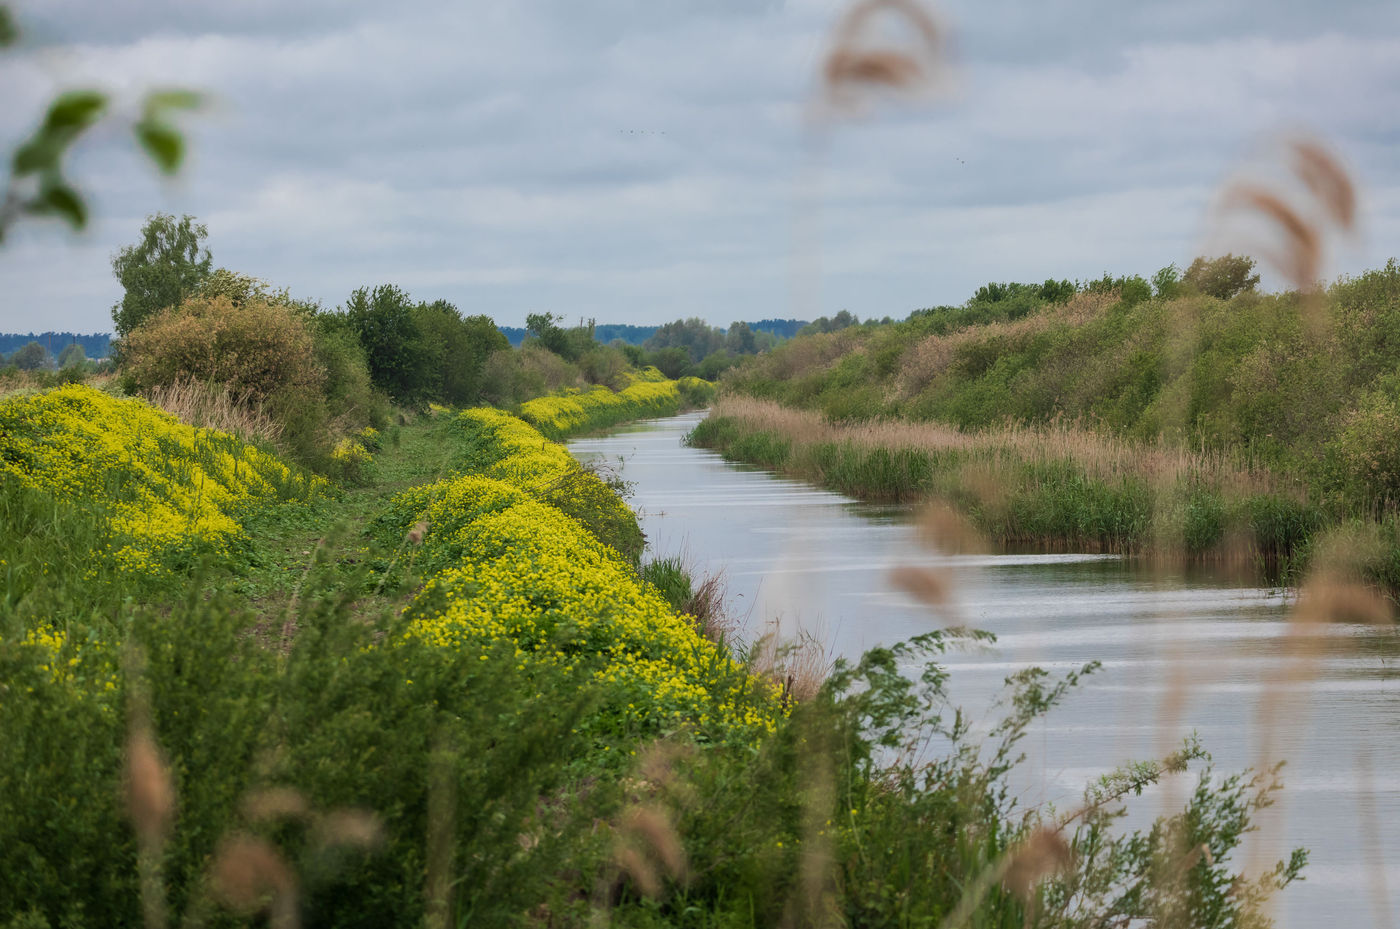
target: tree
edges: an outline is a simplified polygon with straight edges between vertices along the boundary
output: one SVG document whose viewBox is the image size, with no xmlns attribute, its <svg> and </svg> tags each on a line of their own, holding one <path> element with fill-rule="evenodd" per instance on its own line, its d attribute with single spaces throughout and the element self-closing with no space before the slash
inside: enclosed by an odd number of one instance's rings
<svg viewBox="0 0 1400 929">
<path fill-rule="evenodd" d="M 50 357 L 48 352 L 42 344 L 37 341 L 31 341 L 14 352 L 10 359 L 10 363 L 22 370 L 36 370 L 50 366 Z"/>
<path fill-rule="evenodd" d="M 571 361 L 576 356 L 573 351 L 574 345 L 568 334 L 558 323 L 562 318 L 550 313 L 536 313 L 527 315 L 526 324 L 527 330 L 540 345 L 557 355 Z"/>
<path fill-rule="evenodd" d="M 1197 257 L 1182 276 L 1182 284 L 1202 294 L 1226 300 L 1246 291 L 1252 291 L 1260 282 L 1260 275 L 1254 272 L 1256 263 L 1252 257 L 1228 254 L 1212 259 Z"/>
<path fill-rule="evenodd" d="M 432 375 L 429 390 L 438 400 L 457 405 L 464 405 L 478 401 L 480 396 L 482 371 L 487 358 L 494 351 L 508 348 L 509 342 L 490 318 L 485 316 L 462 317 L 457 308 L 448 301 L 439 300 L 432 303 L 420 303 L 413 312 L 413 318 L 424 338 L 424 360 Z"/>
<path fill-rule="evenodd" d="M 148 217 L 142 231 L 142 241 L 136 245 L 123 248 L 112 259 L 113 272 L 125 289 L 124 299 L 113 307 L 113 321 L 118 336 L 124 337 L 161 310 L 180 305 L 185 298 L 194 294 L 211 273 L 212 260 L 208 248 L 200 249 L 208 229 L 186 214 L 177 221 L 171 214 L 157 213 Z"/>
<path fill-rule="evenodd" d="M 1174 263 L 1161 269 L 1154 274 L 1152 280 L 1154 295 L 1160 299 L 1169 299 L 1178 295 L 1182 289 L 1181 278 L 1181 272 Z"/>
<path fill-rule="evenodd" d="M 66 368 L 77 365 L 83 365 L 86 361 L 86 354 L 82 345 L 74 341 L 63 348 L 58 357 L 58 364 L 60 368 Z"/>
<path fill-rule="evenodd" d="M 362 287 L 353 292 L 343 309 L 348 324 L 364 348 L 373 384 L 400 402 L 411 403 L 421 401 L 431 390 L 433 374 L 429 347 L 414 317 L 415 306 L 405 292 L 393 285 L 380 285 L 372 291 Z"/>
<path fill-rule="evenodd" d="M 741 321 L 737 321 L 731 324 L 726 337 L 726 348 L 730 354 L 755 354 L 758 350 L 754 333 L 747 323 Z M 707 359 L 711 356 L 707 355 Z"/>
</svg>

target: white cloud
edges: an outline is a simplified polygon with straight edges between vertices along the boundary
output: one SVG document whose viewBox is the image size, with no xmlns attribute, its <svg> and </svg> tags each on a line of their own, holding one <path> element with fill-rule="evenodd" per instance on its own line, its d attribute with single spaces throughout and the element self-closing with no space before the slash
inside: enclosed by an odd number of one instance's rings
<svg viewBox="0 0 1400 929">
<path fill-rule="evenodd" d="M 419 0 L 391 7 L 363 2 L 205 4 L 49 0 L 28 11 L 42 44 L 0 61 L 0 86 L 17 105 L 0 114 L 0 141 L 20 138 L 55 88 L 95 80 L 132 105 L 145 87 L 177 83 L 208 89 L 218 106 L 188 123 L 193 159 L 176 185 L 156 180 L 115 127 L 85 143 L 72 160 L 72 174 L 92 194 L 98 222 L 78 241 L 47 225 L 22 231 L 0 251 L 0 330 L 29 327 L 38 307 L 58 328 L 105 329 L 118 292 L 108 260 L 154 210 L 192 213 L 208 224 L 215 260 L 334 304 L 356 287 L 393 280 L 423 299 L 443 297 L 512 325 L 537 308 L 619 322 L 656 322 L 682 314 L 728 321 L 848 308 L 865 317 L 960 301 L 984 280 L 1146 273 L 1194 254 L 1211 192 L 1265 131 L 1312 125 L 1342 151 L 1368 193 L 1368 241 L 1338 266 L 1352 271 L 1400 249 L 1400 186 L 1390 114 L 1400 108 L 1400 17 L 1387 5 L 1236 4 L 1075 4 L 948 3 L 961 51 L 962 93 L 939 108 L 886 108 L 864 123 L 838 127 L 819 145 L 802 120 L 838 0 L 616 0 L 584 5 L 555 0 L 456 5 Z M 822 280 L 795 288 L 822 292 L 821 305 L 793 304 L 792 270 L 810 274 L 805 237 L 820 235 Z"/>
</svg>

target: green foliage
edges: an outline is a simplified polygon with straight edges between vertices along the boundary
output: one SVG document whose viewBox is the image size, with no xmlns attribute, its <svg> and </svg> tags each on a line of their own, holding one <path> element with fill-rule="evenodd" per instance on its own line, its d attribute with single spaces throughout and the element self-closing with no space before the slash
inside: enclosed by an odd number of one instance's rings
<svg viewBox="0 0 1400 929">
<path fill-rule="evenodd" d="M 210 274 L 212 259 L 208 249 L 202 247 L 208 229 L 186 214 L 178 220 L 171 214 L 158 213 L 147 217 L 139 244 L 122 248 L 112 259 L 113 271 L 124 290 L 123 300 L 112 309 L 115 331 L 123 338 L 163 310 L 177 306 L 194 293 Z"/>
<path fill-rule="evenodd" d="M 371 290 L 362 287 L 353 292 L 341 311 L 364 349 L 373 385 L 397 401 L 411 404 L 425 401 L 431 394 L 431 380 L 437 373 L 430 368 L 431 348 L 417 322 L 416 307 L 405 292 L 393 285 L 380 285 Z"/>
<path fill-rule="evenodd" d="M 650 561 L 641 566 L 640 576 L 657 591 L 676 612 L 682 612 L 693 595 L 693 584 L 680 556 L 671 556 Z"/>
<path fill-rule="evenodd" d="M 40 343 L 36 341 L 31 341 L 14 352 L 9 359 L 9 363 L 23 371 L 32 371 L 52 367 L 52 360 L 46 348 Z"/>
<path fill-rule="evenodd" d="M 481 398 L 483 373 L 487 359 L 493 352 L 508 349 L 508 342 L 489 317 L 480 315 L 464 318 L 456 307 L 446 301 L 441 300 L 431 303 L 420 303 L 413 309 L 412 318 L 422 336 L 423 356 L 420 362 L 428 371 L 429 379 L 425 395 L 444 403 L 460 406 L 476 403 Z"/>
<path fill-rule="evenodd" d="M 1253 291 L 1260 281 L 1260 276 L 1255 271 L 1256 263 L 1253 258 L 1228 254 L 1213 259 L 1202 256 L 1195 258 L 1182 276 L 1180 285 L 1204 295 L 1223 300 L 1228 300 L 1242 293 Z"/>
<path fill-rule="evenodd" d="M 700 318 L 694 317 L 665 323 L 643 344 L 649 353 L 649 363 L 668 372 L 668 377 L 679 377 L 682 373 L 671 373 L 658 359 L 663 351 L 678 349 L 683 352 L 688 363 L 697 363 L 708 355 L 726 346 L 727 335 L 724 331 L 711 326 Z M 670 352 L 665 357 L 679 359 L 679 353 Z M 679 362 L 670 362 L 673 367 Z"/>
<path fill-rule="evenodd" d="M 74 366 L 82 366 L 86 361 L 86 355 L 82 345 L 75 342 L 63 347 L 58 356 L 57 363 L 60 368 L 68 368 Z"/>
</svg>

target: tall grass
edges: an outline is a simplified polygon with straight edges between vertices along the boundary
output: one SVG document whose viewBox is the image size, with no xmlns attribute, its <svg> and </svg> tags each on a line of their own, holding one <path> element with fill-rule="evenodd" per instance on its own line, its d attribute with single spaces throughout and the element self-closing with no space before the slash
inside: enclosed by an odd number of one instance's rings
<svg viewBox="0 0 1400 929">
<path fill-rule="evenodd" d="M 1029 545 L 1056 550 L 1081 550 L 1278 565 L 1297 555 L 1322 519 L 1317 506 L 1269 472 L 1213 452 L 1194 452 L 1166 443 L 1138 443 L 1058 422 L 1041 426 L 1012 424 L 999 429 L 965 431 L 938 424 L 886 421 L 834 424 L 817 412 L 788 408 L 773 402 L 727 395 L 689 436 L 691 444 L 717 449 L 727 457 L 767 466 L 865 499 L 907 501 L 936 497 L 954 501 L 989 539 L 1002 545 Z"/>
</svg>

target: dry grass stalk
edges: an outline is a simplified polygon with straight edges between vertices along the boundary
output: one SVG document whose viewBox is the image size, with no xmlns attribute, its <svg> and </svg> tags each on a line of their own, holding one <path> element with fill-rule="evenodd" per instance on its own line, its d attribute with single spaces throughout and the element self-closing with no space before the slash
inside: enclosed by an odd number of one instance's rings
<svg viewBox="0 0 1400 929">
<path fill-rule="evenodd" d="M 1380 818 L 1375 806 L 1375 794 L 1370 755 L 1364 749 L 1358 753 L 1356 769 L 1359 786 L 1358 795 L 1359 831 L 1368 867 L 1368 887 L 1372 900 L 1374 924 L 1379 929 L 1392 929 L 1395 924 L 1393 919 L 1379 826 Z"/>
<path fill-rule="evenodd" d="M 297 885 L 294 875 L 276 849 L 265 840 L 246 833 L 235 833 L 224 838 L 216 851 L 210 878 L 211 887 L 220 902 L 239 913 L 249 916 L 266 911 L 273 929 L 295 929 L 299 922 L 296 903 Z"/>
<path fill-rule="evenodd" d="M 299 819 L 309 814 L 309 807 L 304 797 L 295 789 L 283 787 L 275 787 L 251 792 L 245 796 L 242 803 L 243 813 L 247 820 L 254 823 L 260 823 L 291 819 Z"/>
<path fill-rule="evenodd" d="M 808 701 L 815 697 L 825 682 L 832 667 L 833 659 L 823 641 L 815 634 L 800 630 L 796 639 L 786 639 L 778 629 L 760 639 L 754 649 L 753 667 L 756 674 L 765 676 L 776 682 L 781 689 L 781 700 L 784 706 Z"/>
<path fill-rule="evenodd" d="M 908 95 L 930 93 L 941 88 L 945 57 L 943 29 L 937 19 L 915 0 L 862 0 L 849 9 L 837 26 L 831 48 L 823 64 L 822 77 L 825 102 L 833 112 L 856 112 L 862 108 L 872 91 L 896 92 Z M 870 37 L 873 25 L 882 14 L 890 14 L 901 23 L 909 39 L 901 45 L 875 45 Z"/>
<path fill-rule="evenodd" d="M 614 849 L 614 863 L 624 875 L 630 879 L 643 894 L 654 899 L 661 897 L 663 892 L 663 876 L 682 883 L 687 879 L 689 868 L 688 859 L 670 811 L 659 804 L 640 804 L 629 807 L 622 816 Z"/>
<path fill-rule="evenodd" d="M 144 396 L 152 405 L 164 410 L 187 424 L 232 433 L 247 441 L 275 442 L 282 436 L 283 426 L 264 412 L 260 403 L 236 396 L 221 386 L 192 380 L 182 380 L 170 385 L 152 388 Z"/>
<path fill-rule="evenodd" d="M 427 827 L 427 852 L 425 893 L 426 899 L 425 929 L 445 929 L 451 922 L 453 904 L 452 893 L 453 883 L 452 876 L 455 845 L 456 781 L 453 768 L 455 757 L 451 739 L 444 734 L 439 736 L 430 760 Z"/>
<path fill-rule="evenodd" d="M 921 507 L 916 517 L 915 526 L 919 542 L 926 547 L 947 555 L 970 554 L 982 554 L 991 550 L 986 541 L 967 518 L 946 502 L 932 501 Z"/>
<path fill-rule="evenodd" d="M 1010 855 L 1002 880 L 1007 889 L 1029 904 L 1033 896 L 1036 885 L 1046 877 L 1060 872 L 1072 864 L 1073 856 L 1069 843 L 1058 829 L 1042 827 L 1037 829 L 1019 846 Z"/>
<path fill-rule="evenodd" d="M 367 851 L 380 847 L 384 836 L 383 824 L 377 815 L 369 811 L 353 809 L 342 809 L 329 812 L 317 820 L 313 833 L 313 845 L 322 850 L 339 847 L 355 848 Z"/>
<path fill-rule="evenodd" d="M 1284 660 L 1281 671 L 1268 681 L 1260 698 L 1258 712 L 1260 740 L 1257 770 L 1269 770 L 1274 757 L 1276 735 L 1284 725 L 1298 726 L 1302 715 L 1299 704 L 1306 706 L 1302 693 L 1307 682 L 1314 678 L 1329 641 L 1328 627 L 1335 623 L 1361 623 L 1380 626 L 1390 626 L 1394 615 L 1390 604 L 1380 593 L 1349 576 L 1345 567 L 1359 563 L 1363 553 L 1348 540 L 1325 539 L 1319 547 L 1319 571 L 1303 584 L 1289 620 L 1283 643 Z M 1265 844 L 1257 832 L 1251 855 L 1251 870 L 1262 870 L 1266 857 Z M 1279 813 L 1273 826 L 1281 830 L 1283 816 Z"/>
<path fill-rule="evenodd" d="M 144 699 L 138 697 L 132 714 L 133 720 L 127 746 L 125 773 L 125 784 L 128 810 L 138 841 L 138 875 L 144 926 L 148 929 L 163 929 L 167 923 L 167 907 L 161 860 L 173 818 L 175 795 L 169 772 L 151 733 Z"/>
<path fill-rule="evenodd" d="M 1295 173 L 1327 212 L 1334 222 L 1345 231 L 1354 231 L 1356 224 L 1357 200 L 1355 188 L 1348 174 L 1337 158 L 1319 143 L 1310 139 L 1299 139 L 1292 143 L 1292 151 L 1295 161 Z"/>
<path fill-rule="evenodd" d="M 1318 141 L 1299 137 L 1285 143 L 1278 159 L 1284 164 L 1288 180 L 1298 187 L 1303 196 L 1293 198 L 1290 191 L 1243 180 L 1237 181 L 1226 188 L 1221 200 L 1222 212 L 1238 211 L 1256 214 L 1266 221 L 1281 244 L 1281 250 L 1261 250 L 1267 260 L 1300 292 L 1315 292 L 1322 270 L 1328 224 L 1346 233 L 1355 233 L 1358 201 L 1355 187 L 1342 163 Z"/>
<path fill-rule="evenodd" d="M 1321 231 L 1305 219 L 1278 195 L 1256 185 L 1240 183 L 1228 189 L 1222 201 L 1223 209 L 1254 210 L 1269 219 L 1281 234 L 1283 241 L 1283 253 L 1265 253 L 1270 262 L 1300 291 L 1307 291 L 1316 287 L 1320 272 L 1322 257 Z"/>
<path fill-rule="evenodd" d="M 737 624 L 735 619 L 728 613 L 725 606 L 727 587 L 722 574 L 716 573 L 705 577 L 693 590 L 690 597 L 683 606 L 681 612 L 692 618 L 698 632 L 707 639 L 718 644 L 723 644 L 731 640 Z"/>
<path fill-rule="evenodd" d="M 137 725 L 128 739 L 126 771 L 128 810 L 134 827 L 143 844 L 158 846 L 164 841 L 172 820 L 174 808 L 174 792 L 168 772 L 147 726 Z"/>
</svg>

